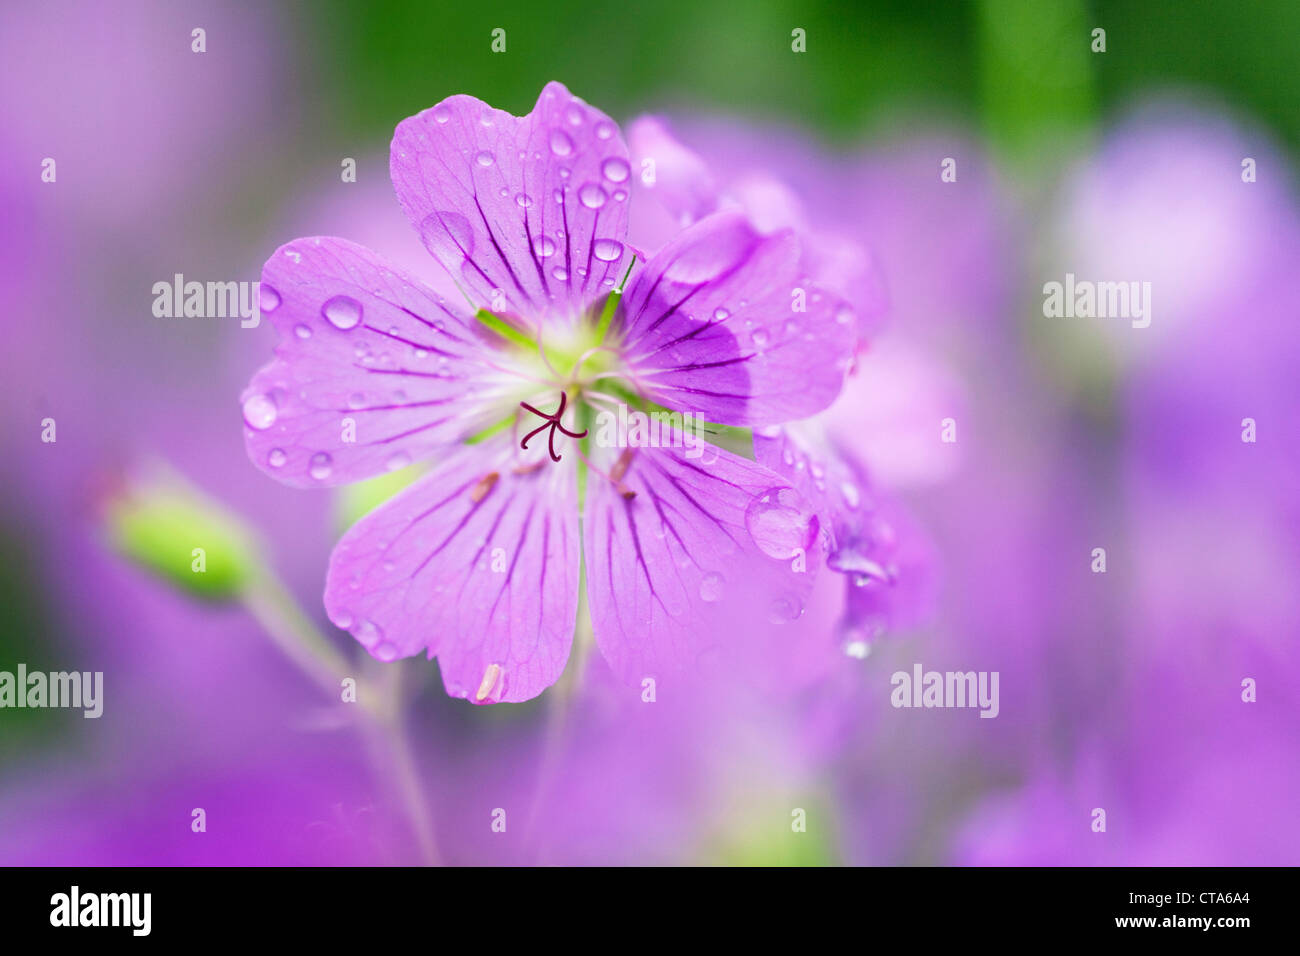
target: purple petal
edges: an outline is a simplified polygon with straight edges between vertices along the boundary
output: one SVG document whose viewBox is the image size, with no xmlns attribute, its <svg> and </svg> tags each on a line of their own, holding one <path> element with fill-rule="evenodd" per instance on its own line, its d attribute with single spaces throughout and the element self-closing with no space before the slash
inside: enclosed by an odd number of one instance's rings
<svg viewBox="0 0 1300 956">
<path fill-rule="evenodd" d="M 683 229 L 718 209 L 719 190 L 704 160 L 676 139 L 663 120 L 656 117 L 642 117 L 633 122 L 628 129 L 628 140 L 635 168 L 640 172 L 635 181 L 631 236 L 656 250 Z"/>
<path fill-rule="evenodd" d="M 807 556 L 817 537 L 817 523 L 795 491 L 766 468 L 710 446 L 697 446 L 703 457 L 689 457 L 696 449 L 648 448 L 622 452 L 623 474 L 617 464 L 610 474 L 619 485 L 593 472 L 588 483 L 584 534 L 589 605 L 597 644 L 617 675 L 629 684 L 710 669 L 737 649 L 737 639 L 749 640 L 757 629 L 787 626 L 801 616 L 814 578 Z"/>
<path fill-rule="evenodd" d="M 847 653 L 864 654 L 872 641 L 887 631 L 913 626 L 929 612 L 934 584 L 933 563 L 926 538 L 896 503 L 875 493 L 865 470 L 851 455 L 832 445 L 814 454 L 786 428 L 762 429 L 753 436 L 756 460 L 790 483 L 819 517 L 827 568 L 844 576 L 846 600 L 840 638 Z"/>
<path fill-rule="evenodd" d="M 247 451 L 258 466 L 286 484 L 306 487 L 353 482 L 406 465 L 480 427 L 480 410 L 496 386 L 489 382 L 469 398 L 464 390 L 471 377 L 481 382 L 492 372 L 485 369 L 477 330 L 463 318 L 463 306 L 449 302 L 365 248 L 338 238 L 297 239 L 276 251 L 263 267 L 261 310 L 280 333 L 275 360 L 256 374 L 242 396 Z"/>
<path fill-rule="evenodd" d="M 532 113 L 518 118 L 467 95 L 455 95 L 399 124 L 391 147 L 391 175 L 400 202 L 428 249 L 481 306 L 495 311 L 569 318 L 610 289 L 632 255 L 624 246 L 631 173 L 627 150 L 616 124 L 553 81 L 544 88 Z"/>
<path fill-rule="evenodd" d="M 341 540 L 331 559 L 324 602 L 332 622 L 349 630 L 376 659 L 392 660 L 425 651 L 438 658 L 447 693 L 479 703 L 516 702 L 533 698 L 558 679 L 568 658 L 576 619 L 579 568 L 576 469 L 569 460 L 553 464 L 540 449 L 518 456 L 510 440 L 465 448 L 446 460 L 432 473 L 357 523 Z"/>
<path fill-rule="evenodd" d="M 807 417 L 828 406 L 839 392 L 855 343 L 854 313 L 841 301 L 800 275 L 800 244 L 791 232 L 763 237 L 735 210 L 707 217 L 668 245 L 634 276 L 621 311 L 625 353 L 640 387 L 654 400 L 673 408 L 700 413 L 707 421 L 735 425 L 769 424 Z"/>
</svg>

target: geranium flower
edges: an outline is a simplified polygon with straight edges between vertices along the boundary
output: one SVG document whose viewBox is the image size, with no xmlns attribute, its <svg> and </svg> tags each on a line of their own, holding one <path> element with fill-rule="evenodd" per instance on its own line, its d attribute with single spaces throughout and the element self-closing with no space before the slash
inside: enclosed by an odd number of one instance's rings
<svg viewBox="0 0 1300 956">
<path fill-rule="evenodd" d="M 694 223 L 643 264 L 625 240 L 633 168 L 617 125 L 554 82 L 527 116 L 516 117 L 468 96 L 454 96 L 398 125 L 392 145 L 391 173 L 399 202 L 430 252 L 459 287 L 460 297 L 443 295 L 358 245 L 336 238 L 301 238 L 278 249 L 263 267 L 262 310 L 281 336 L 274 361 L 258 373 L 242 397 L 248 452 L 258 466 L 284 483 L 307 488 L 354 482 L 429 458 L 431 473 L 354 525 L 333 551 L 324 598 L 329 617 L 383 661 L 425 652 L 438 658 L 447 693 L 485 703 L 531 699 L 559 678 L 569 655 L 584 579 L 596 643 L 619 677 L 634 684 L 689 669 L 740 634 L 754 607 L 775 618 L 799 617 L 810 581 L 819 523 L 797 492 L 768 468 L 719 447 L 606 448 L 594 440 L 595 415 L 620 403 L 695 413 L 707 422 L 742 428 L 809 417 L 838 394 L 854 346 L 855 318 L 840 299 L 817 288 L 801 270 L 801 245 L 791 230 L 763 235 L 738 211 L 721 211 Z"/>
</svg>

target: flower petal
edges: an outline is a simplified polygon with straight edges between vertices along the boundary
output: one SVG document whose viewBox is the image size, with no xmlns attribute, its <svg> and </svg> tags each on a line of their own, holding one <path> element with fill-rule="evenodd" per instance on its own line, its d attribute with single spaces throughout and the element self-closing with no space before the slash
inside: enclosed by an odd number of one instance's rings
<svg viewBox="0 0 1300 956">
<path fill-rule="evenodd" d="M 305 487 L 350 483 L 403 466 L 483 426 L 487 401 L 499 390 L 510 388 L 514 380 L 504 372 L 494 383 L 484 361 L 483 331 L 463 316 L 464 306 L 446 300 L 360 245 L 336 238 L 297 239 L 276 251 L 263 267 L 261 310 L 281 335 L 274 361 L 257 373 L 242 396 L 247 451 L 258 466 L 286 484 Z M 467 395 L 467 382 L 474 379 L 477 388 Z"/>
<path fill-rule="evenodd" d="M 634 182 L 631 233 L 635 241 L 657 250 L 685 227 L 718 210 L 719 189 L 704 160 L 674 137 L 664 120 L 658 117 L 646 116 L 633 121 L 628 129 L 628 143 L 636 169 L 644 171 Z"/>
<path fill-rule="evenodd" d="M 482 703 L 532 699 L 558 679 L 569 656 L 578 602 L 579 554 L 576 469 L 570 461 L 552 463 L 541 448 L 518 455 L 510 440 L 502 439 L 465 449 L 440 464 L 435 471 L 357 523 L 341 540 L 331 559 L 324 602 L 332 622 L 349 630 L 378 660 L 391 660 L 425 651 L 438 658 L 447 694 Z"/>
<path fill-rule="evenodd" d="M 619 678 L 630 684 L 710 668 L 737 649 L 736 639 L 756 639 L 755 629 L 779 628 L 801 617 L 814 578 L 806 559 L 817 537 L 817 522 L 794 490 L 765 467 L 703 444 L 690 448 L 645 448 L 622 451 L 611 475 L 621 482 L 617 485 L 593 473 L 588 482 L 584 536 L 589 606 L 597 644 Z"/>
<path fill-rule="evenodd" d="M 639 386 L 650 398 L 672 408 L 700 413 L 706 420 L 729 425 L 769 424 L 807 417 L 828 406 L 839 392 L 854 347 L 855 319 L 847 305 L 800 275 L 800 245 L 792 232 L 761 236 L 739 211 L 724 211 L 705 218 L 666 246 L 633 279 L 620 311 L 624 351 Z"/>
<path fill-rule="evenodd" d="M 927 540 L 899 504 L 875 492 L 865 469 L 852 455 L 832 444 L 814 452 L 788 428 L 767 428 L 754 433 L 755 458 L 793 486 L 818 516 L 827 568 L 844 576 L 846 600 L 839 637 L 846 652 L 857 657 L 868 652 L 871 642 L 886 632 L 913 626 L 930 611 L 934 581 L 933 562 Z"/>
<path fill-rule="evenodd" d="M 631 171 L 627 150 L 616 124 L 553 81 L 544 88 L 532 113 L 519 118 L 463 94 L 451 97 L 397 125 L 389 164 L 398 199 L 428 249 L 481 306 L 492 311 L 571 318 L 611 287 L 632 254 L 624 247 Z"/>
</svg>

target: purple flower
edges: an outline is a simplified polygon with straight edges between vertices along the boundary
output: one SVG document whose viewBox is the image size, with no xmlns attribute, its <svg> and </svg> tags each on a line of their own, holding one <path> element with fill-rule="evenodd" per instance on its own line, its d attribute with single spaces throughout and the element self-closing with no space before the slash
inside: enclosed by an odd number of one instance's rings
<svg viewBox="0 0 1300 956">
<path fill-rule="evenodd" d="M 683 670 L 711 653 L 755 599 L 798 617 L 812 578 L 789 560 L 815 545 L 818 521 L 789 484 L 758 463 L 682 436 L 683 428 L 665 424 L 659 447 L 611 447 L 598 439 L 598 416 L 621 405 L 688 412 L 706 422 L 743 427 L 807 418 L 835 399 L 854 345 L 853 314 L 804 275 L 800 243 L 791 231 L 762 235 L 737 211 L 721 211 L 692 225 L 645 262 L 625 243 L 632 168 L 617 126 L 554 82 L 522 119 L 456 95 L 397 126 L 390 167 L 399 202 L 428 250 L 448 272 L 464 298 L 445 297 L 362 247 L 338 238 L 301 238 L 277 250 L 263 269 L 262 310 L 281 335 L 276 360 L 257 374 L 242 397 L 249 454 L 260 468 L 291 486 L 316 487 L 355 482 L 426 458 L 435 461 L 430 474 L 353 526 L 333 552 L 324 600 L 332 621 L 348 630 L 378 659 L 437 655 L 447 693 L 485 703 L 531 699 L 559 678 L 568 656 L 584 578 L 596 642 L 620 678 L 635 683 Z"/>
</svg>

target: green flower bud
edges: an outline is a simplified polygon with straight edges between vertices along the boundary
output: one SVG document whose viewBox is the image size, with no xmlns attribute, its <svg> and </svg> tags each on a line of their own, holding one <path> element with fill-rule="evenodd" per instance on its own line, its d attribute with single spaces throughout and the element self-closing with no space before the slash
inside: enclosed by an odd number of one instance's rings
<svg viewBox="0 0 1300 956">
<path fill-rule="evenodd" d="M 238 519 L 175 473 L 160 470 L 141 478 L 131 476 L 105 506 L 104 519 L 113 546 L 126 558 L 182 590 L 207 600 L 228 600 L 236 597 L 258 564 L 257 551 L 252 536 Z"/>
</svg>

